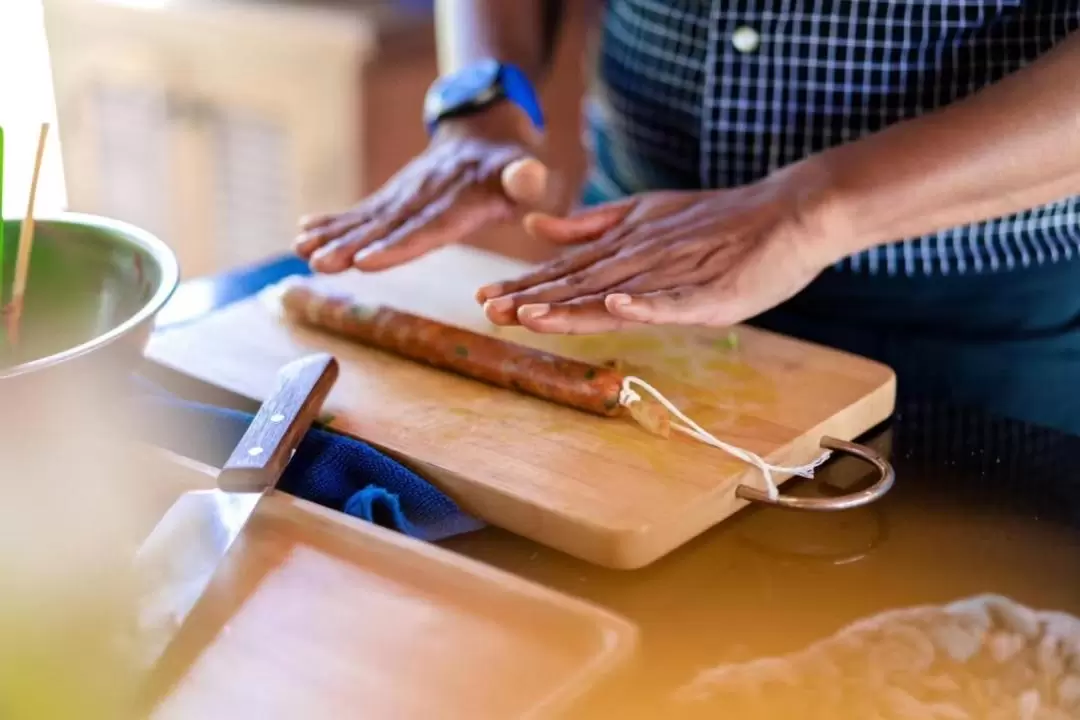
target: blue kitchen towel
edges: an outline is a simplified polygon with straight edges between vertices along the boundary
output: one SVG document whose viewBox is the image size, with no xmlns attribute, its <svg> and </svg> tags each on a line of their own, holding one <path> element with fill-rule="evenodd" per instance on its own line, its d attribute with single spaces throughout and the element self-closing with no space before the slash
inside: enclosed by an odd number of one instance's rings
<svg viewBox="0 0 1080 720">
<path fill-rule="evenodd" d="M 290 494 L 426 541 L 435 541 L 481 529 L 485 524 L 463 512 L 451 499 L 409 469 L 361 441 L 320 428 L 312 428 L 302 440 L 277 486 L 281 490 Z M 250 414 L 180 399 L 139 378 L 136 385 L 142 390 L 135 396 L 137 427 L 143 439 L 176 453 L 218 467 L 223 465 L 254 418 Z"/>
</svg>

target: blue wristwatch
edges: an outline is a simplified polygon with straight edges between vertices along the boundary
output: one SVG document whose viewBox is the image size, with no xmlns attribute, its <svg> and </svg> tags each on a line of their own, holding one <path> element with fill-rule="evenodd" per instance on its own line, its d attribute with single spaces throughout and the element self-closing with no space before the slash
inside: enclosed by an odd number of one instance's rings
<svg viewBox="0 0 1080 720">
<path fill-rule="evenodd" d="M 493 59 L 484 59 L 451 74 L 438 78 L 431 86 L 426 95 L 424 105 L 424 122 L 429 135 L 433 133 L 441 120 L 448 117 L 469 114 L 502 100 L 507 100 L 518 106 L 529 118 L 536 129 L 543 131 L 544 120 L 537 94 L 532 84 L 521 69 L 513 65 L 499 62 Z"/>
</svg>

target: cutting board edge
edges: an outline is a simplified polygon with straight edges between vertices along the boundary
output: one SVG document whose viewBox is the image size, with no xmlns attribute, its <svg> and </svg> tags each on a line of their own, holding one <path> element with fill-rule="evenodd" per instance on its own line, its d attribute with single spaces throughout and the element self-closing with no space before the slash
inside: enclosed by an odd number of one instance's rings
<svg viewBox="0 0 1080 720">
<path fill-rule="evenodd" d="M 757 471 L 749 466 L 745 472 L 734 478 L 726 488 L 718 488 L 706 498 L 698 498 L 688 505 L 685 514 L 665 524 L 673 531 L 666 536 L 658 534 L 657 524 L 620 534 L 621 544 L 612 545 L 618 551 L 604 557 L 588 558 L 563 550 L 578 557 L 614 570 L 637 570 L 648 566 L 665 557 L 695 538 L 718 526 L 725 520 L 742 511 L 751 504 L 734 498 L 733 488 Z M 876 390 L 816 426 L 774 455 L 789 451 L 792 444 L 818 437 L 812 442 L 816 446 L 825 435 L 852 442 L 889 418 L 896 411 L 895 375 L 891 373 Z M 868 407 L 872 420 L 845 429 L 842 415 L 849 413 L 856 417 L 857 411 Z M 778 485 L 782 486 L 796 477 L 776 477 Z"/>
<path fill-rule="evenodd" d="M 678 529 L 667 533 L 658 533 L 656 522 L 627 527 L 601 523 L 560 509 L 538 506 L 497 488 L 474 483 L 458 474 L 434 464 L 403 456 L 393 449 L 371 442 L 375 447 L 411 469 L 442 491 L 466 512 L 488 523 L 584 561 L 614 570 L 636 570 L 650 565 L 745 507 L 743 502 L 730 512 L 717 513 L 713 506 L 732 491 L 719 488 L 704 499 L 697 497 L 679 521 L 668 521 L 665 526 Z M 769 454 L 766 458 L 775 461 L 791 451 L 792 446 L 808 437 L 829 435 L 844 440 L 853 440 L 889 417 L 895 409 L 896 377 L 892 368 L 875 362 L 882 370 L 882 379 L 878 387 L 786 445 Z M 880 404 L 870 421 L 853 430 L 844 430 L 837 418 Z M 147 360 L 181 374 L 217 386 L 216 381 L 170 363 L 165 358 L 148 356 Z M 256 402 L 260 400 L 235 387 L 223 387 L 228 391 Z M 356 437 L 355 433 L 332 425 L 334 429 Z M 732 480 L 732 487 L 745 476 L 741 474 Z M 777 478 L 781 484 L 791 478 Z"/>
<path fill-rule="evenodd" d="M 558 509 L 532 505 L 514 496 L 491 487 L 477 485 L 453 472 L 429 463 L 401 457 L 390 448 L 386 452 L 413 469 L 448 495 L 464 510 L 491 524 L 581 560 L 614 570 L 637 570 L 656 562 L 694 538 L 718 525 L 735 512 L 723 512 L 716 506 L 726 501 L 738 505 L 737 512 L 748 504 L 733 498 L 733 487 L 757 471 L 749 466 L 745 472 L 735 477 L 727 488 L 718 488 L 706 498 L 696 498 L 686 506 L 686 512 L 662 526 L 678 529 L 668 535 L 658 531 L 660 524 L 655 522 L 626 527 L 600 523 Z M 792 450 L 792 444 L 801 443 L 807 446 L 807 455 L 826 435 L 850 442 L 888 419 L 896 409 L 895 375 L 890 372 L 876 389 L 768 456 L 775 461 Z M 862 409 L 868 413 L 869 421 L 853 426 L 845 423 L 845 415 L 857 416 Z M 539 523 L 528 515 L 536 515 L 539 509 L 548 513 Z M 790 476 L 776 478 L 781 485 L 794 478 Z"/>
</svg>

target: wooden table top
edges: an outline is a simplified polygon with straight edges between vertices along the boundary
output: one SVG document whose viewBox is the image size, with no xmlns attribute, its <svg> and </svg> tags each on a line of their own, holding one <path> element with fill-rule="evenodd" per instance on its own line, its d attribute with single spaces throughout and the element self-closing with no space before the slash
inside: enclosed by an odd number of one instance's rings
<svg viewBox="0 0 1080 720">
<path fill-rule="evenodd" d="M 1075 469 L 1080 459 L 1080 439 L 959 408 L 926 402 L 902 403 L 894 417 L 860 440 L 889 454 L 897 473 L 897 485 L 885 499 L 867 508 L 837 515 L 793 513 L 760 508 L 746 511 L 647 568 L 634 571 L 605 571 L 494 528 L 444 541 L 442 546 L 610 609 L 636 623 L 641 631 L 641 652 L 632 667 L 595 690 L 580 709 L 580 717 L 671 717 L 671 694 L 709 667 L 800 650 L 852 624 L 896 609 L 919 605 L 942 605 L 989 592 L 1036 609 L 1080 615 L 1080 483 Z M 294 258 L 279 258 L 239 272 L 191 281 L 182 286 L 158 322 L 162 327 L 185 322 L 251 294 L 285 276 L 306 271 Z M 151 374 L 189 397 L 250 409 L 237 399 L 159 371 Z M 863 480 L 864 466 L 842 460 L 826 467 L 813 482 L 846 487 Z"/>
</svg>

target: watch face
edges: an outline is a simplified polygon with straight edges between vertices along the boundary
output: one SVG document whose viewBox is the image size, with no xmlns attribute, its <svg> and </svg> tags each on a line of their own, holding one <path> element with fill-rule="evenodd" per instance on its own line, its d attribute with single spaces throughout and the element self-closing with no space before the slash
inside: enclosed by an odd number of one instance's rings
<svg viewBox="0 0 1080 720">
<path fill-rule="evenodd" d="M 500 70 L 498 62 L 491 60 L 486 60 L 474 64 L 464 69 L 460 72 L 442 79 L 435 84 L 434 89 L 440 106 L 445 109 L 456 108 L 470 103 L 487 94 L 497 82 Z"/>
</svg>

